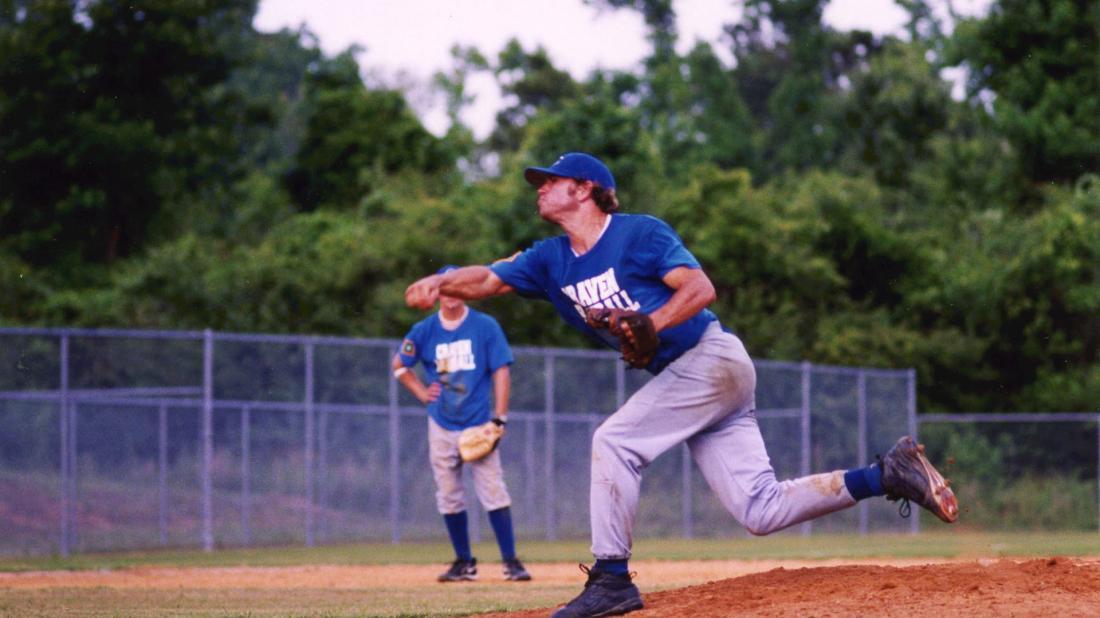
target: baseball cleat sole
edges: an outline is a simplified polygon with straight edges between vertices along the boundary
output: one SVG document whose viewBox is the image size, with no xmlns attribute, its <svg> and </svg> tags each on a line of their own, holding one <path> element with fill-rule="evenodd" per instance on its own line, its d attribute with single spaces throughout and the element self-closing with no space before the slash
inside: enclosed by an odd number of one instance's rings
<svg viewBox="0 0 1100 618">
<path fill-rule="evenodd" d="M 929 482 L 931 498 L 935 507 L 928 509 L 946 523 L 954 523 L 958 517 L 958 502 L 956 496 L 950 488 L 950 484 L 935 468 L 924 455 L 925 448 L 923 444 L 917 444 L 909 454 L 915 458 L 923 470 Z"/>
<path fill-rule="evenodd" d="M 478 577 L 476 575 L 472 576 L 468 576 L 452 577 L 441 577 L 437 579 L 438 582 L 443 583 L 448 583 L 468 581 L 477 581 Z"/>
<path fill-rule="evenodd" d="M 610 616 L 615 616 L 625 614 L 634 611 L 642 609 L 644 605 L 640 599 L 632 599 L 600 613 L 594 614 L 592 618 L 600 618 Z"/>
</svg>

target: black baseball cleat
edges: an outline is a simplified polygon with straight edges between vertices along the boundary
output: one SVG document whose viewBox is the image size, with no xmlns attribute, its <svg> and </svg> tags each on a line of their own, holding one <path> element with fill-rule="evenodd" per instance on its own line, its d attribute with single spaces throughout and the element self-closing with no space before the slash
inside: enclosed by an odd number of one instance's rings
<svg viewBox="0 0 1100 618">
<path fill-rule="evenodd" d="M 518 558 L 513 558 L 504 560 L 503 567 L 505 579 L 509 581 L 531 581 L 531 576 L 525 568 Z"/>
<path fill-rule="evenodd" d="M 894 501 L 903 500 L 900 510 L 903 516 L 908 516 L 908 502 L 914 502 L 928 510 L 947 523 L 953 523 L 958 518 L 958 505 L 957 500 L 947 481 L 932 465 L 924 455 L 924 446 L 916 443 L 910 436 L 902 436 L 885 456 L 880 458 L 880 464 L 882 471 L 882 485 L 888 499 Z"/>
<path fill-rule="evenodd" d="M 437 580 L 440 582 L 476 581 L 478 577 L 476 563 L 476 557 L 469 560 L 457 559 L 453 562 L 448 570 L 438 576 Z"/>
<path fill-rule="evenodd" d="M 588 575 L 583 592 L 578 596 L 552 614 L 550 618 L 592 618 L 625 614 L 643 608 L 643 603 L 638 589 L 632 582 L 632 577 L 627 574 L 612 574 L 580 564 L 580 569 Z"/>
</svg>

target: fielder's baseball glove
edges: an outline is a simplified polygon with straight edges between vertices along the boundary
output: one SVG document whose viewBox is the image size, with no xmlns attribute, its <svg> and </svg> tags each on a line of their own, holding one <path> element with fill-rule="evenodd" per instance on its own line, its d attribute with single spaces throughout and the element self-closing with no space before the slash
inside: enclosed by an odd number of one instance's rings
<svg viewBox="0 0 1100 618">
<path fill-rule="evenodd" d="M 602 308 L 589 308 L 586 313 L 587 323 L 594 328 L 606 328 L 619 339 L 622 358 L 633 368 L 644 368 L 652 361 L 660 343 L 652 319 L 645 313 L 629 310 Z"/>
<path fill-rule="evenodd" d="M 470 427 L 462 431 L 459 437 L 459 451 L 461 459 L 468 463 L 477 461 L 489 455 L 497 446 L 503 435 L 505 422 L 497 417 L 481 425 Z"/>
</svg>

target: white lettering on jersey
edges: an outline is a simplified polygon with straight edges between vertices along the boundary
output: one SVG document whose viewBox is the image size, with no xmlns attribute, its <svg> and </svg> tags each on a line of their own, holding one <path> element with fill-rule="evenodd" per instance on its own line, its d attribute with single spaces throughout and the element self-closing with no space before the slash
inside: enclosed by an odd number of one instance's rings
<svg viewBox="0 0 1100 618">
<path fill-rule="evenodd" d="M 441 374 L 446 373 L 452 373 L 463 370 L 472 370 L 476 368 L 475 358 L 472 349 L 472 342 L 468 338 L 448 343 L 440 343 L 436 345 L 435 354 L 436 371 Z"/>
<path fill-rule="evenodd" d="M 627 291 L 620 287 L 613 267 L 600 274 L 572 285 L 567 285 L 562 288 L 562 292 L 572 300 L 577 311 L 583 318 L 586 308 L 614 308 L 636 311 L 640 309 L 640 304 L 633 300 Z"/>
<path fill-rule="evenodd" d="M 579 300 L 575 289 L 573 285 L 567 285 L 561 289 L 575 304 L 579 304 Z"/>
</svg>

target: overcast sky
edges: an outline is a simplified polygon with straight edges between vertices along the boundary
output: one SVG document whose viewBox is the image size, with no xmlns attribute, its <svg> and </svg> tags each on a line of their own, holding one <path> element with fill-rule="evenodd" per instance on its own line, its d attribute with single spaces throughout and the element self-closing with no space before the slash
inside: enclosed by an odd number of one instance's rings
<svg viewBox="0 0 1100 618">
<path fill-rule="evenodd" d="M 388 84 L 409 87 L 410 101 L 430 131 L 440 134 L 447 128 L 441 100 L 431 98 L 427 85 L 433 73 L 451 67 L 450 48 L 455 44 L 475 46 L 490 59 L 494 58 L 510 38 L 517 38 L 527 50 L 541 44 L 557 67 L 568 70 L 576 79 L 583 79 L 593 68 L 634 69 L 648 51 L 644 25 L 638 12 L 629 10 L 599 11 L 579 0 L 308 0 L 261 0 L 254 26 L 264 32 L 305 24 L 317 36 L 322 50 L 331 56 L 357 44 L 366 50 L 357 57 L 364 70 L 371 71 Z M 722 25 L 739 19 L 741 3 L 730 0 L 675 0 L 680 51 L 686 51 L 698 40 L 718 42 Z M 825 11 L 825 22 L 841 30 L 860 28 L 879 34 L 894 32 L 904 23 L 905 13 L 891 0 L 832 0 Z M 496 110 L 501 106 L 501 97 L 492 80 L 488 76 L 470 83 L 478 98 L 462 117 L 480 138 L 490 131 Z M 954 0 L 956 10 L 969 14 L 986 10 L 990 0 Z M 719 45 L 716 49 L 726 62 L 731 61 L 725 46 Z"/>
</svg>

